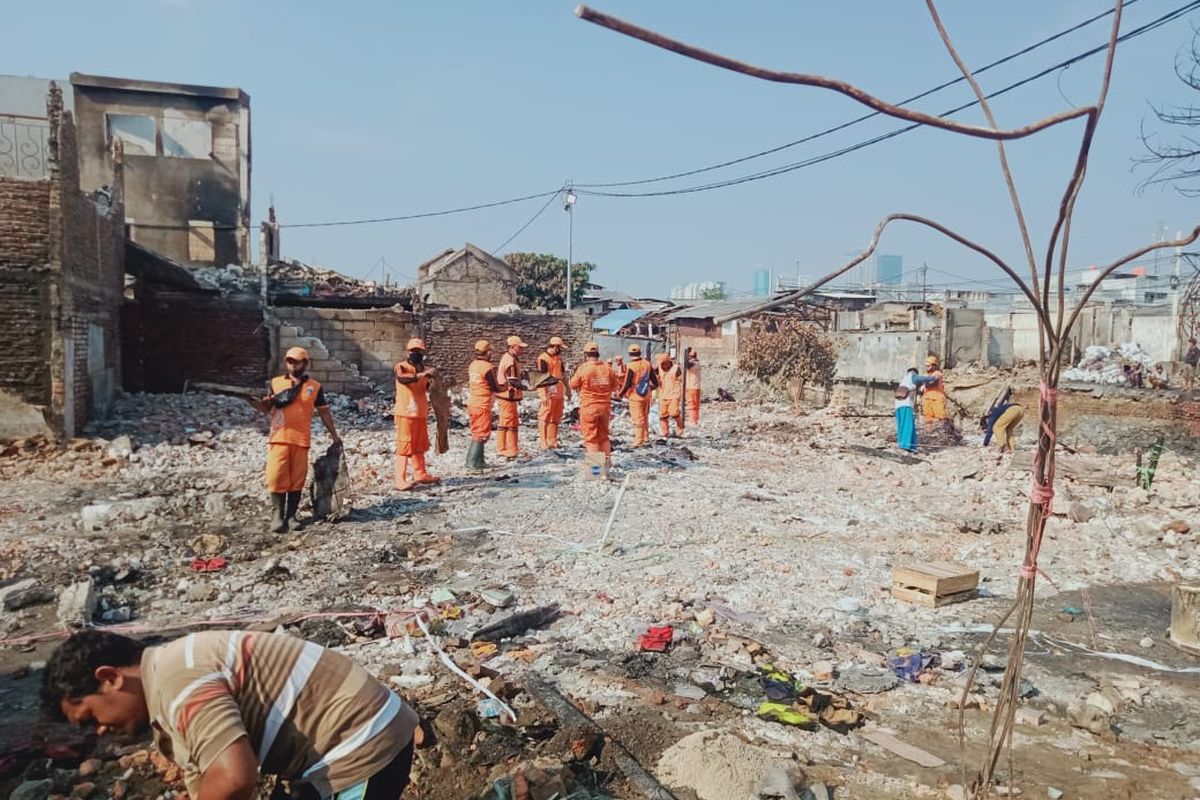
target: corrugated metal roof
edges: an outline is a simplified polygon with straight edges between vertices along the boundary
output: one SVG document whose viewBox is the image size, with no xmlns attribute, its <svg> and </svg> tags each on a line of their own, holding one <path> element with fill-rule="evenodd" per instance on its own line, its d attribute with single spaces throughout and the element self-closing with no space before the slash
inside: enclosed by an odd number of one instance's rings
<svg viewBox="0 0 1200 800">
<path fill-rule="evenodd" d="M 593 321 L 593 330 L 601 330 L 616 331 L 652 312 L 646 309 L 617 309 Z"/>
</svg>

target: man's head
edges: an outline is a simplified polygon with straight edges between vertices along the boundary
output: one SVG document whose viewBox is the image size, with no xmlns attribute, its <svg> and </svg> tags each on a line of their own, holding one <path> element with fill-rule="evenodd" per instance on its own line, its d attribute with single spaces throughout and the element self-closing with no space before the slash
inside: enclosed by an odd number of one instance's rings
<svg viewBox="0 0 1200 800">
<path fill-rule="evenodd" d="M 938 370 L 938 360 L 936 356 L 931 355 L 926 358 L 925 363 L 927 372 L 932 372 Z"/>
<path fill-rule="evenodd" d="M 550 355 L 559 355 L 561 352 L 563 347 L 565 347 L 565 343 L 563 339 L 557 336 L 554 336 L 550 338 L 547 351 Z"/>
<path fill-rule="evenodd" d="M 107 731 L 135 733 L 147 726 L 149 714 L 141 678 L 140 666 L 144 645 L 130 638 L 97 630 L 85 630 L 71 636 L 50 656 L 43 676 L 41 694 L 43 707 L 53 715 L 60 716 L 77 725 L 95 725 L 100 734 Z"/>
<path fill-rule="evenodd" d="M 480 339 L 475 342 L 474 349 L 476 358 L 487 360 L 491 360 L 491 346 L 489 341 Z"/>
<path fill-rule="evenodd" d="M 523 351 L 526 345 L 520 337 L 515 335 L 507 337 L 506 343 L 509 353 L 515 356 L 519 356 Z"/>
<path fill-rule="evenodd" d="M 426 348 L 424 340 L 420 338 L 412 338 L 407 342 L 406 349 L 408 352 L 410 363 L 417 366 L 421 365 L 424 360 Z"/>
<path fill-rule="evenodd" d="M 635 344 L 630 344 L 627 351 L 631 360 L 636 360 L 641 358 L 641 349 L 639 345 Z"/>
<path fill-rule="evenodd" d="M 906 374 L 910 375 L 915 374 L 919 374 L 919 370 L 915 367 L 911 367 L 907 369 Z"/>
<path fill-rule="evenodd" d="M 310 360 L 308 351 L 300 347 L 292 347 L 285 353 L 285 365 L 288 375 L 294 377 L 299 377 L 303 376 L 307 369 Z"/>
<path fill-rule="evenodd" d="M 583 353 L 587 359 L 593 361 L 598 361 L 600 353 L 598 344 L 595 342 L 589 342 L 584 346 Z"/>
</svg>

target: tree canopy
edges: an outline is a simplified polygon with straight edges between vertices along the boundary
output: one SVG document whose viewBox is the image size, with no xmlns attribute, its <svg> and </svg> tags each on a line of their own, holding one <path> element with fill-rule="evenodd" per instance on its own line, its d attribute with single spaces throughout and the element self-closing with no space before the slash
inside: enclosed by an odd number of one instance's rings
<svg viewBox="0 0 1200 800">
<path fill-rule="evenodd" d="M 551 254 L 518 252 L 505 255 L 503 260 L 518 274 L 518 304 L 524 308 L 565 309 L 567 261 Z M 581 300 L 595 265 L 589 262 L 573 262 L 571 266 L 572 304 L 577 305 Z"/>
</svg>

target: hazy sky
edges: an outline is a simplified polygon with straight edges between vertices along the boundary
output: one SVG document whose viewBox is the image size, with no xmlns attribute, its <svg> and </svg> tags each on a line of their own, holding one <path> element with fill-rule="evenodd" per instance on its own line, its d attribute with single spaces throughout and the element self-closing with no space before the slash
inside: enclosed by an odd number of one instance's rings
<svg viewBox="0 0 1200 800">
<path fill-rule="evenodd" d="M 101 3 L 42 0 L 7 7 L 0 72 L 64 78 L 71 70 L 148 79 L 240 86 L 253 98 L 253 218 L 262 219 L 272 196 L 283 224 L 400 215 L 458 207 L 555 189 L 565 183 L 628 181 L 705 166 L 793 140 L 861 114 L 853 101 L 815 89 L 766 83 L 700 64 L 577 20 L 571 0 L 488 2 L 271 2 L 267 0 L 135 0 Z M 932 215 L 1019 262 L 1020 246 L 991 143 L 921 129 L 823 164 L 731 188 L 658 198 L 580 197 L 575 213 L 574 257 L 598 263 L 597 282 L 637 294 L 662 296 L 671 285 L 692 280 L 726 280 L 734 292 L 749 290 L 756 268 L 813 274 L 830 270 L 866 241 L 877 219 L 893 209 Z M 595 7 L 704 47 L 766 66 L 837 75 L 888 99 L 901 99 L 957 75 L 918 0 L 811 1 L 595 0 Z M 1139 127 L 1153 103 L 1194 101 L 1173 76 L 1173 64 L 1200 17 L 1195 14 L 1124 44 L 1074 229 L 1073 267 L 1103 262 L 1200 218 L 1198 202 L 1159 189 L 1136 195 Z M 440 218 L 361 226 L 284 230 L 283 253 L 363 276 L 385 256 L 394 275 L 412 275 L 418 263 L 465 240 L 493 250 L 533 216 L 545 201 L 534 201 Z M 943 0 L 942 14 L 968 63 L 979 66 L 1108 8 L 1107 0 Z M 1011 146 L 1010 154 L 1038 242 L 1044 244 L 1083 126 L 1075 121 Z M 1094 97 L 1101 62 L 1095 57 L 995 101 L 1000 122 L 1013 127 Z M 922 229 L 895 227 L 880 251 L 903 254 L 908 270 L 928 261 L 931 281 L 994 278 L 993 268 Z M 723 170 L 632 190 L 684 187 L 760 171 L 833 151 L 901 125 L 879 117 L 819 140 Z M 985 89 L 996 89 L 1104 41 L 1108 19 L 981 76 Z M 567 216 L 556 201 L 509 248 L 566 254 Z M 1137 0 L 1126 11 L 1126 31 L 1184 4 L 1184 0 Z M 970 99 L 961 84 L 917 104 L 938 112 Z"/>
</svg>

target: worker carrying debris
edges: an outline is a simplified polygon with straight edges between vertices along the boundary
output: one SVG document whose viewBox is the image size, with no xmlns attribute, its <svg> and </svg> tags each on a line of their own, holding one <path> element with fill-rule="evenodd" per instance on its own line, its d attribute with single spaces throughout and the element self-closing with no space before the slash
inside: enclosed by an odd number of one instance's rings
<svg viewBox="0 0 1200 800">
<path fill-rule="evenodd" d="M 588 453 L 604 453 L 608 462 L 611 455 L 610 428 L 612 408 L 612 396 L 616 382 L 611 366 L 600 360 L 599 346 L 594 342 L 588 342 L 584 348 L 585 361 L 579 365 L 570 379 L 569 386 L 579 392 L 580 406 L 580 426 L 585 448 Z"/>
<path fill-rule="evenodd" d="M 471 439 L 467 449 L 466 466 L 470 471 L 481 471 L 487 467 L 485 460 L 485 445 L 491 434 L 494 399 L 499 389 L 496 373 L 496 366 L 491 363 L 492 354 L 490 342 L 481 339 L 476 341 L 474 348 L 474 358 L 468 367 L 468 411 Z"/>
<path fill-rule="evenodd" d="M 557 450 L 560 446 L 558 433 L 563 413 L 565 400 L 570 399 L 570 386 L 565 383 L 565 370 L 561 354 L 565 344 L 564 340 L 557 336 L 552 336 L 549 341 L 547 348 L 539 357 L 537 363 L 537 371 L 555 380 L 539 387 L 539 445 L 542 450 Z"/>
<path fill-rule="evenodd" d="M 520 357 L 526 345 L 519 336 L 513 335 L 506 339 L 507 350 L 500 360 L 496 373 L 496 381 L 498 388 L 495 397 L 499 404 L 499 417 L 497 427 L 497 453 L 511 461 L 519 456 L 519 406 L 525 387 L 520 365 Z"/>
<path fill-rule="evenodd" d="M 980 420 L 980 428 L 984 433 L 983 446 L 987 448 L 994 437 L 1001 453 L 1006 451 L 1011 452 L 1015 450 L 1016 435 L 1015 430 L 1023 419 L 1024 409 L 1020 404 L 1006 402 L 1007 396 L 1004 401 L 996 403 Z"/>
<path fill-rule="evenodd" d="M 682 434 L 683 424 L 681 413 L 681 406 L 683 387 L 683 377 L 681 367 L 673 361 L 668 353 L 662 353 L 657 357 L 658 399 L 661 430 L 662 436 L 668 438 L 672 435 L 670 429 L 670 422 L 674 419 L 676 432 L 674 435 L 678 436 Z"/>
<path fill-rule="evenodd" d="M 152 728 L 157 748 L 182 769 L 189 798 L 248 798 L 255 794 L 261 773 L 290 780 L 303 797 L 396 800 L 408 785 L 415 745 L 420 743 L 418 714 L 402 700 L 348 657 L 289 635 L 231 630 L 198 632 L 152 648 L 125 636 L 87 629 L 70 637 L 52 654 L 43 673 L 41 699 L 46 710 L 77 725 L 94 726 L 101 735 L 109 731 L 132 734 Z"/>
<path fill-rule="evenodd" d="M 918 448 L 918 439 L 915 418 L 914 404 L 918 386 L 929 385 L 935 378 L 920 375 L 917 367 L 910 367 L 895 389 L 895 415 L 898 447 L 907 452 L 916 453 Z"/>
<path fill-rule="evenodd" d="M 930 355 L 925 359 L 926 377 L 933 379 L 925 383 L 923 394 L 923 415 L 926 421 L 947 420 L 947 398 L 944 384 L 937 356 Z"/>
<path fill-rule="evenodd" d="M 438 483 L 441 478 L 430 475 L 426 463 L 426 454 L 430 447 L 428 427 L 430 381 L 437 377 L 437 370 L 425 364 L 426 346 L 422 338 L 412 338 L 407 342 L 408 360 L 395 364 L 395 404 L 393 410 L 396 434 L 395 488 L 399 491 L 408 491 L 416 484 Z M 413 468 L 413 480 L 408 480 L 408 467 L 410 460 Z"/>
<path fill-rule="evenodd" d="M 701 373 L 700 361 L 694 347 L 688 347 L 685 352 L 686 390 L 686 403 L 688 415 L 687 421 L 689 425 L 699 425 L 700 419 Z"/>
<path fill-rule="evenodd" d="M 650 393 L 658 387 L 658 377 L 651 364 L 643 356 L 639 345 L 631 344 L 627 351 L 630 358 L 620 395 L 628 399 L 629 405 L 629 412 L 634 434 L 632 447 L 643 447 L 648 441 Z"/>
<path fill-rule="evenodd" d="M 306 374 L 310 361 L 309 354 L 304 348 L 292 347 L 285 355 L 286 374 L 273 378 L 269 384 L 269 395 L 251 404 L 269 416 L 270 424 L 266 470 L 266 481 L 273 505 L 271 533 L 284 533 L 296 516 L 307 477 L 313 415 L 315 410 L 335 444 L 342 443 L 333 421 L 330 405 L 319 382 Z"/>
</svg>

